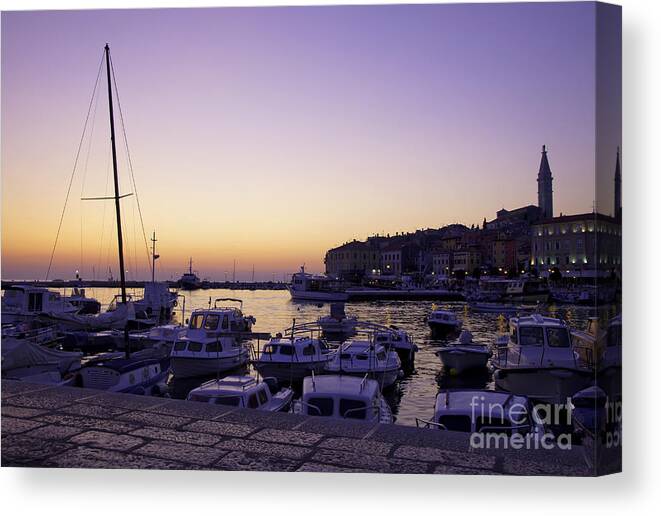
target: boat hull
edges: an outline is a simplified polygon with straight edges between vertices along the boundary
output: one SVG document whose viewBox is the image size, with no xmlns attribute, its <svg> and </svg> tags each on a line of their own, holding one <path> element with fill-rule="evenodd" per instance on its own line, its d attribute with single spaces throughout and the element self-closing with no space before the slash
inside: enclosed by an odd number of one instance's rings
<svg viewBox="0 0 661 516">
<path fill-rule="evenodd" d="M 462 325 L 453 324 L 441 323 L 443 322 L 427 321 L 430 328 L 433 339 L 446 337 L 448 335 L 456 333 L 460 331 Z"/>
<path fill-rule="evenodd" d="M 494 379 L 497 387 L 501 389 L 517 395 L 524 395 L 533 399 L 556 403 L 563 403 L 575 393 L 584 389 L 593 383 L 595 379 L 594 373 L 588 370 L 558 367 L 538 368 L 515 367 L 513 368 L 500 368 L 495 370 Z"/>
<path fill-rule="evenodd" d="M 302 291 L 294 290 L 290 288 L 289 292 L 293 301 L 320 301 L 324 302 L 347 301 L 349 296 L 343 292 L 331 292 L 309 291 Z"/>
<path fill-rule="evenodd" d="M 381 387 L 382 390 L 391 387 L 396 382 L 399 377 L 399 369 L 392 369 L 377 371 L 364 371 L 349 370 L 333 368 L 325 370 L 331 374 L 343 374 L 363 378 L 366 376 L 370 379 L 376 380 Z"/>
<path fill-rule="evenodd" d="M 185 378 L 211 376 L 215 374 L 233 370 L 246 364 L 248 360 L 248 353 L 227 357 L 211 358 L 191 357 L 171 357 L 170 364 L 170 368 L 173 374 L 177 378 Z"/>
<path fill-rule="evenodd" d="M 291 363 L 260 361 L 255 362 L 254 365 L 261 376 L 265 378 L 270 377 L 274 377 L 280 382 L 288 382 L 301 381 L 307 376 L 311 376 L 312 373 L 316 374 L 320 374 L 324 372 L 328 360 L 324 361 L 304 363 Z"/>
<path fill-rule="evenodd" d="M 484 351 L 474 351 L 451 348 L 438 351 L 437 353 L 443 365 L 447 370 L 455 372 L 457 374 L 461 374 L 466 371 L 485 368 L 487 364 L 490 354 Z"/>
</svg>

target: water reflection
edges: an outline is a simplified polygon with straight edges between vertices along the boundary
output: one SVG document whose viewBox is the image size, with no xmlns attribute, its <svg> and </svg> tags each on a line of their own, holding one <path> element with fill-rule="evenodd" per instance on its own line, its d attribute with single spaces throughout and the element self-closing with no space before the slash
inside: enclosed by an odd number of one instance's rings
<svg viewBox="0 0 661 516">
<path fill-rule="evenodd" d="M 432 302 L 424 301 L 383 301 L 346 303 L 346 315 L 355 316 L 364 321 L 397 326 L 407 331 L 419 347 L 415 371 L 401 379 L 394 387 L 384 393 L 393 410 L 393 414 L 399 424 L 415 425 L 415 417 L 429 419 L 433 414 L 435 398 L 440 389 L 453 388 L 493 388 L 493 379 L 489 370 L 480 371 L 454 376 L 442 369 L 440 360 L 434 353 L 449 340 L 432 341 L 426 318 L 432 309 Z M 274 334 L 290 327 L 294 318 L 297 323 L 311 322 L 330 312 L 327 304 L 291 302 L 287 291 L 235 291 L 218 289 L 186 292 L 186 311 L 188 316 L 193 308 L 207 308 L 210 298 L 237 297 L 244 301 L 243 312 L 256 317 L 255 331 Z M 454 302 L 437 304 L 438 308 L 454 311 L 463 320 L 463 327 L 472 333 L 475 341 L 492 345 L 498 335 L 507 331 L 507 317 L 494 313 L 472 313 L 466 303 Z M 558 305 L 548 307 L 544 314 L 565 319 L 575 328 L 584 330 L 590 317 L 597 317 L 604 323 L 615 314 L 616 306 L 599 307 Z M 171 382 L 174 397 L 183 398 L 194 388 L 207 379 L 196 379 L 176 380 Z M 98 289 L 87 289 L 89 294 L 106 304 L 116 295 L 115 289 Z M 177 316 L 182 321 L 182 313 Z"/>
</svg>

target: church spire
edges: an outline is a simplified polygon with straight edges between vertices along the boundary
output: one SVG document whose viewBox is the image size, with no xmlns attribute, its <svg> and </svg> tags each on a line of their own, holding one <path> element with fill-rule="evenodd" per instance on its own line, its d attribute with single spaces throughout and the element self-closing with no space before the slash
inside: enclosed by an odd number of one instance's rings
<svg viewBox="0 0 661 516">
<path fill-rule="evenodd" d="M 553 194 L 552 183 L 553 179 L 547 155 L 546 145 L 542 145 L 542 154 L 537 181 L 538 183 L 538 205 L 541 212 L 542 218 L 553 218 Z"/>
<path fill-rule="evenodd" d="M 619 222 L 621 219 L 621 214 L 622 210 L 621 205 L 621 176 L 620 153 L 620 149 L 618 145 L 617 150 L 615 171 L 614 184 L 614 216 Z"/>
</svg>

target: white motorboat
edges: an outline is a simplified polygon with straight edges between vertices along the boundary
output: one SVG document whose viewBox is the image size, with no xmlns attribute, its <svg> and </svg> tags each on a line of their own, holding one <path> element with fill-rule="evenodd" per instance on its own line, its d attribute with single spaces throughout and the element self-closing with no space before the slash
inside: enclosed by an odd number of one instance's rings
<svg viewBox="0 0 661 516">
<path fill-rule="evenodd" d="M 172 318 L 174 310 L 177 304 L 177 293 L 170 290 L 168 283 L 152 281 L 145 283 L 144 288 L 143 297 L 134 301 L 134 305 L 136 313 L 145 313 L 145 318 L 154 320 L 155 324 L 169 323 Z"/>
<path fill-rule="evenodd" d="M 341 344 L 338 350 L 326 366 L 326 371 L 331 374 L 344 374 L 362 377 L 367 377 L 376 380 L 382 389 L 392 386 L 399 377 L 401 370 L 401 362 L 396 352 L 386 350 L 384 346 L 371 340 L 352 340 Z"/>
<path fill-rule="evenodd" d="M 165 384 L 167 377 L 167 358 L 146 358 L 140 351 L 128 358 L 109 354 L 107 359 L 96 360 L 82 367 L 78 374 L 76 385 L 87 388 L 143 395 L 162 395 L 167 389 Z"/>
<path fill-rule="evenodd" d="M 536 416 L 533 404 L 527 397 L 500 392 L 484 390 L 459 389 L 440 392 L 436 397 L 433 420 L 416 419 L 417 426 L 443 430 L 470 433 L 505 433 L 510 436 L 514 434 L 526 435 L 532 433 L 541 437 L 544 433 L 544 427 L 541 422 L 541 418 Z"/>
<path fill-rule="evenodd" d="M 86 296 L 86 290 L 83 288 L 74 287 L 70 295 L 63 296 L 63 299 L 72 305 L 77 308 L 77 313 L 82 314 L 91 314 L 93 315 L 99 313 L 101 309 L 101 304 L 97 299 Z"/>
<path fill-rule="evenodd" d="M 409 372 L 413 371 L 415 367 L 415 355 L 418 351 L 418 347 L 413 341 L 407 332 L 392 325 L 390 328 L 375 332 L 374 337 L 374 341 L 382 346 L 387 350 L 394 350 L 398 355 L 404 371 Z"/>
<path fill-rule="evenodd" d="M 343 341 L 355 335 L 358 322 L 357 317 L 347 317 L 344 308 L 344 303 L 331 303 L 330 311 L 330 315 L 321 317 L 317 320 L 323 335 L 326 339 L 333 341 Z"/>
<path fill-rule="evenodd" d="M 293 398 L 293 390 L 289 388 L 278 389 L 277 382 L 270 377 L 261 382 L 250 376 L 228 376 L 222 379 L 211 380 L 192 390 L 187 397 L 187 400 L 227 406 L 260 410 L 274 412 L 280 411 L 285 412 L 289 411 Z"/>
<path fill-rule="evenodd" d="M 79 309 L 61 296 L 60 293 L 52 291 L 46 288 L 27 285 L 14 285 L 5 288 L 1 303 L 2 321 L 3 324 L 9 323 L 14 324 L 22 322 L 31 322 L 37 317 L 48 313 L 66 315 L 73 315 L 77 313 Z"/>
<path fill-rule="evenodd" d="M 468 330 L 463 330 L 458 341 L 443 347 L 435 353 L 440 359 L 445 369 L 454 374 L 461 374 L 466 371 L 485 368 L 489 359 L 491 356 L 491 352 L 486 344 L 478 344 L 473 342 L 472 334 Z"/>
<path fill-rule="evenodd" d="M 290 382 L 299 381 L 313 373 L 322 373 L 334 354 L 323 339 L 308 337 L 283 338 L 279 337 L 270 340 L 266 345 L 253 363 L 258 372 L 264 377 L 273 377 L 282 382 Z"/>
<path fill-rule="evenodd" d="M 210 375 L 231 370 L 246 364 L 249 357 L 249 350 L 241 338 L 250 332 L 254 318 L 245 317 L 240 310 L 233 308 L 216 308 L 200 309 L 193 312 L 184 336 L 179 338 L 172 347 L 170 367 L 175 377 L 183 378 Z"/>
<path fill-rule="evenodd" d="M 432 338 L 442 338 L 452 333 L 458 333 L 461 329 L 462 323 L 454 312 L 448 310 L 438 309 L 434 309 L 427 319 L 427 322 L 431 330 Z"/>
<path fill-rule="evenodd" d="M 292 300 L 297 301 L 319 301 L 323 302 L 340 301 L 347 301 L 348 295 L 342 288 L 341 282 L 327 276 L 306 273 L 303 266 L 299 272 L 293 274 L 291 283 L 288 287 Z"/>
<path fill-rule="evenodd" d="M 499 388 L 515 394 L 526 395 L 534 399 L 563 403 L 575 393 L 588 386 L 595 378 L 594 371 L 582 362 L 573 347 L 569 326 L 562 320 L 535 314 L 531 316 L 511 318 L 510 323 L 509 343 L 505 346 L 499 346 L 495 364 L 496 369 L 494 375 L 495 383 Z"/>
<path fill-rule="evenodd" d="M 379 383 L 366 377 L 360 378 L 342 375 L 329 375 L 317 376 L 313 375 L 304 379 L 302 399 L 294 404 L 294 413 L 306 415 L 342 419 L 349 419 L 363 422 L 388 424 L 393 422 L 392 412 L 387 402 L 382 395 Z"/>
</svg>

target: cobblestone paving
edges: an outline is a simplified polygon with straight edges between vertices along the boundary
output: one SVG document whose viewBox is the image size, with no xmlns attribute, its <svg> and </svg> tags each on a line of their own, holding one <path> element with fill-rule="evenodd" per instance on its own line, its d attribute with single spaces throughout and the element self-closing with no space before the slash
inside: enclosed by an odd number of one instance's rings
<svg viewBox="0 0 661 516">
<path fill-rule="evenodd" d="M 328 420 L 283 414 L 274 414 L 175 400 L 109 393 L 79 388 L 54 387 L 2 380 L 2 466 L 89 468 L 193 469 L 326 472 L 353 472 L 543 475 L 592 475 L 579 448 L 568 451 L 511 450 L 491 451 L 470 450 L 467 437 L 461 434 L 399 426 Z"/>
</svg>

